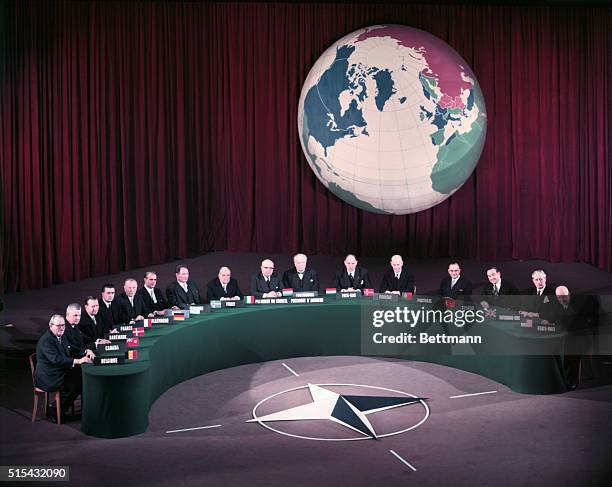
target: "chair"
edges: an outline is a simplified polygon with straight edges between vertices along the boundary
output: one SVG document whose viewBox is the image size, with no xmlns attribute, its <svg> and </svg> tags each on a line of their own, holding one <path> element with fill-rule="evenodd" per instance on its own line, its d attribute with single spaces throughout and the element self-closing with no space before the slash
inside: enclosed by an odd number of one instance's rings
<svg viewBox="0 0 612 487">
<path fill-rule="evenodd" d="M 35 384 L 36 357 L 36 353 L 33 353 L 29 356 L 29 360 L 32 378 L 34 398 L 32 417 L 31 421 L 35 422 L 38 410 L 38 399 L 40 394 L 44 394 L 45 414 L 47 413 L 48 403 L 48 394 L 53 394 L 55 405 L 56 403 L 57 419 L 57 425 L 61 424 L 61 400 L 59 391 L 49 392 L 39 388 Z"/>
</svg>

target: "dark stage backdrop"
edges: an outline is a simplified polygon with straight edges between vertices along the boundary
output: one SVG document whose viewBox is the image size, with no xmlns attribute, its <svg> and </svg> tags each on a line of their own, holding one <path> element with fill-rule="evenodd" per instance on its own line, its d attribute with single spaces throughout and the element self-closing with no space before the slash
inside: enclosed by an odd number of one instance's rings
<svg viewBox="0 0 612 487">
<path fill-rule="evenodd" d="M 1 282 L 7 291 L 30 289 L 170 260 L 218 249 L 261 252 L 384 255 L 397 251 L 407 256 L 465 256 L 490 259 L 540 259 L 587 262 L 612 271 L 612 182 L 610 152 L 612 137 L 612 10 L 593 7 L 494 7 L 438 5 L 185 3 L 63 2 L 0 2 L 0 124 L 3 232 Z M 355 29 L 378 23 L 401 23 L 429 31 L 454 47 L 472 67 L 485 94 L 489 124 L 484 154 L 472 178 L 448 201 L 420 214 L 393 217 L 371 214 L 352 208 L 329 193 L 310 170 L 299 145 L 296 117 L 301 85 L 313 63 L 332 42 Z"/>
</svg>

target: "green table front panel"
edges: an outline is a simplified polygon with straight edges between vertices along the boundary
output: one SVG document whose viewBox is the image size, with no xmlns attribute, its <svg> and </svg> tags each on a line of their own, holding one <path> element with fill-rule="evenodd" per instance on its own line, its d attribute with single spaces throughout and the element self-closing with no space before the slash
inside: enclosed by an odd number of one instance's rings
<svg viewBox="0 0 612 487">
<path fill-rule="evenodd" d="M 158 397 L 175 384 L 208 372 L 250 363 L 304 356 L 361 355 L 361 307 L 355 302 L 339 302 L 319 305 L 251 306 L 244 308 L 219 310 L 193 317 L 185 323 L 151 328 L 140 341 L 138 361 L 120 365 L 100 367 L 83 366 L 83 403 L 82 432 L 93 436 L 111 438 L 135 435 L 147 430 L 149 409 Z M 560 392 L 565 389 L 561 363 L 558 357 L 525 356 L 451 355 L 421 356 L 402 356 L 402 358 L 438 363 L 480 374 L 507 385 L 515 391 L 536 394 Z M 504 333 L 492 326 L 489 333 Z"/>
</svg>

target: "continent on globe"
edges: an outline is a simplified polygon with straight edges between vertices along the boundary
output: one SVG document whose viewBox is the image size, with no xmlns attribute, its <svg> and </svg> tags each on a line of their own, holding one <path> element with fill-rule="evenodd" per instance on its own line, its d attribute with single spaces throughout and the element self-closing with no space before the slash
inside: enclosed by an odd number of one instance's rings
<svg viewBox="0 0 612 487">
<path fill-rule="evenodd" d="M 327 49 L 312 68 L 303 85 L 298 110 L 298 127 L 302 147 L 308 162 L 320 181 L 334 194 L 351 205 L 373 212 L 387 214 L 405 214 L 425 210 L 443 201 L 459 189 L 473 172 L 483 148 L 486 134 L 486 110 L 482 93 L 475 77 L 465 61 L 449 46 L 431 34 L 411 27 L 396 25 L 381 25 L 358 30 L 342 38 Z"/>
</svg>

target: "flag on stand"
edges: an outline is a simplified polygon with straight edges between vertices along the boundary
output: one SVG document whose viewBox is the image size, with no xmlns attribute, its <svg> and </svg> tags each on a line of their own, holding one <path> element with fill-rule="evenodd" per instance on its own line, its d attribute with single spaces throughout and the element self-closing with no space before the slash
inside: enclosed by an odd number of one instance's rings
<svg viewBox="0 0 612 487">
<path fill-rule="evenodd" d="M 143 336 L 144 336 L 145 332 L 144 328 L 142 327 L 137 327 L 132 329 L 132 335 L 136 337 Z"/>
<path fill-rule="evenodd" d="M 337 291 L 336 288 L 326 288 L 325 290 L 325 294 L 327 295 L 331 295 L 336 294 Z"/>
<path fill-rule="evenodd" d="M 363 295 L 366 296 L 374 296 L 374 289 L 369 288 L 365 288 L 364 290 L 363 288 Z"/>
<path fill-rule="evenodd" d="M 128 350 L 127 355 L 127 359 L 130 360 L 137 360 L 138 352 L 138 350 Z"/>
<path fill-rule="evenodd" d="M 135 338 L 128 338 L 126 342 L 126 345 L 129 347 L 135 347 L 139 346 L 139 338 L 137 337 L 133 337 Z"/>
<path fill-rule="evenodd" d="M 254 304 L 255 302 L 255 296 L 251 295 L 247 295 L 249 296 L 244 296 L 244 300 L 245 304 Z"/>
<path fill-rule="evenodd" d="M 283 297 L 284 296 L 292 296 L 293 294 L 293 288 L 286 288 L 282 290 Z"/>
</svg>

